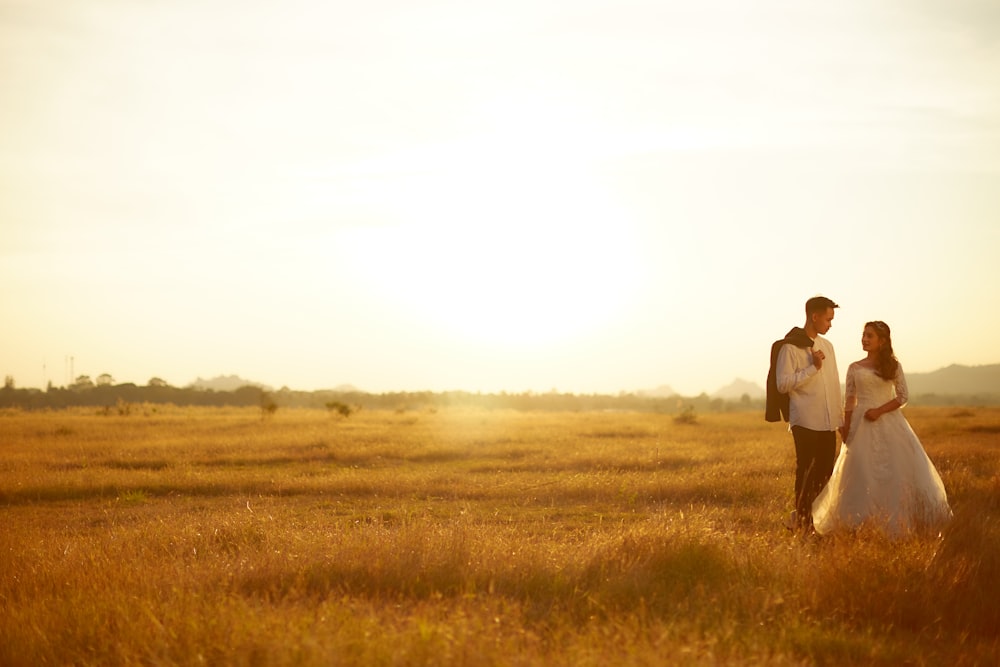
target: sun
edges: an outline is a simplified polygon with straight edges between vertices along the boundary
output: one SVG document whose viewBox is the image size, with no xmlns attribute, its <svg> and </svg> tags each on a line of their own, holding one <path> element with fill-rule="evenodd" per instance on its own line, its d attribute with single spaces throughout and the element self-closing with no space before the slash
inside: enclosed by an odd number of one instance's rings
<svg viewBox="0 0 1000 667">
<path fill-rule="evenodd" d="M 393 223 L 360 229 L 353 242 L 355 265 L 382 296 L 407 314 L 453 338 L 474 342 L 509 344 L 549 343 L 589 334 L 606 323 L 631 301 L 639 276 L 638 251 L 626 216 L 593 177 L 573 163 L 528 165 L 497 160 L 500 151 L 493 151 L 489 163 L 480 161 L 463 170 L 450 169 L 409 176 L 404 182 L 396 182 L 385 195 L 396 203 Z"/>
<path fill-rule="evenodd" d="M 645 266 L 632 219 L 600 175 L 610 136 L 582 114 L 586 106 L 570 105 L 523 91 L 490 98 L 470 116 L 478 120 L 478 133 L 402 151 L 374 168 L 370 194 L 378 203 L 380 224 L 355 229 L 351 257 L 355 268 L 382 299 L 422 325 L 432 327 L 451 339 L 500 344 L 550 343 L 590 335 L 605 326 L 633 302 Z"/>
</svg>

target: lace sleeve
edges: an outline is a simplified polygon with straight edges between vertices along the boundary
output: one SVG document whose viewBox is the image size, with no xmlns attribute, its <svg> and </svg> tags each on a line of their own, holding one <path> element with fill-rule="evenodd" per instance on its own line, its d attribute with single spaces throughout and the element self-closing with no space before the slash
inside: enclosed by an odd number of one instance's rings
<svg viewBox="0 0 1000 667">
<path fill-rule="evenodd" d="M 902 408 L 908 401 L 908 389 L 904 373 L 901 364 L 897 366 L 897 371 L 894 383 L 896 398 Z"/>
<path fill-rule="evenodd" d="M 856 368 L 855 364 L 851 364 L 848 368 L 845 385 L 845 403 L 844 407 L 845 411 L 853 411 L 857 404 L 857 396 L 855 374 Z"/>
</svg>

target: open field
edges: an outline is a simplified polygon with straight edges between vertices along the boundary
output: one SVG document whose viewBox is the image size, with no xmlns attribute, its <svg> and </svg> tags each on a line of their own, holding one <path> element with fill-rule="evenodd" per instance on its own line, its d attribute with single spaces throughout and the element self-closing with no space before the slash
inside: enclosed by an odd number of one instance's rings
<svg viewBox="0 0 1000 667">
<path fill-rule="evenodd" d="M 792 505 L 793 447 L 783 425 L 766 424 L 759 412 L 699 415 L 693 425 L 651 413 L 468 411 L 363 411 L 343 419 L 323 411 L 281 410 L 265 420 L 258 409 L 156 408 L 121 416 L 82 411 L 0 413 L 0 665 L 602 665 L 725 664 L 747 665 L 856 664 L 996 665 L 1000 654 L 1000 408 L 907 408 L 908 417 L 943 477 L 956 517 L 942 534 L 892 542 L 872 533 L 810 541 L 790 535 L 782 525 Z"/>
</svg>

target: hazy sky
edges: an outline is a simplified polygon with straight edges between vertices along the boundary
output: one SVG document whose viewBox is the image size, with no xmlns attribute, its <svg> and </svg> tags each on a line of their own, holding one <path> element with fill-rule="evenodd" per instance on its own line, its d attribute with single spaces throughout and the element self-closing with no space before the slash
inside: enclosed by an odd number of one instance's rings
<svg viewBox="0 0 1000 667">
<path fill-rule="evenodd" d="M 804 299 L 823 292 L 841 304 L 831 333 L 842 371 L 859 357 L 862 324 L 880 318 L 892 325 L 896 352 L 909 372 L 1000 362 L 994 344 L 1000 319 L 1000 6 L 992 0 L 694 1 L 427 1 L 0 0 L 0 371 L 24 387 L 67 384 L 70 355 L 75 373 L 143 384 L 156 375 L 177 386 L 223 373 L 304 391 L 349 383 L 368 391 L 423 390 L 614 392 L 669 385 L 683 394 L 710 393 L 739 377 L 764 385 L 770 342 L 804 320 Z"/>
</svg>

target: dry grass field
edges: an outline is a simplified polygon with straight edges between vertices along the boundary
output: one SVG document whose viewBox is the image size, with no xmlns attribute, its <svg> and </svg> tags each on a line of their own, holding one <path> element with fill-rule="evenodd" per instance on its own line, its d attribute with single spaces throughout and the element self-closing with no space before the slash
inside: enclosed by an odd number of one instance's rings
<svg viewBox="0 0 1000 667">
<path fill-rule="evenodd" d="M 792 436 L 757 412 L 699 415 L 693 425 L 649 413 L 462 411 L 363 411 L 342 419 L 321 411 L 282 410 L 263 420 L 259 410 L 146 408 L 124 417 L 90 411 L 0 413 L 0 665 L 718 665 L 996 665 L 1000 654 L 1000 408 L 907 408 L 907 415 L 944 478 L 956 516 L 943 533 L 891 541 L 874 532 L 816 540 L 792 536 L 782 525 L 791 507 L 793 468 Z"/>
</svg>

